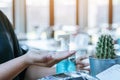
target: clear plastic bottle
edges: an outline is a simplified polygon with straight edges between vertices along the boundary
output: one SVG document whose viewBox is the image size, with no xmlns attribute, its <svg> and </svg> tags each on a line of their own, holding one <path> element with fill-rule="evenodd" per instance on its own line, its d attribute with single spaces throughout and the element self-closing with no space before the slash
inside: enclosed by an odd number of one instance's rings
<svg viewBox="0 0 120 80">
<path fill-rule="evenodd" d="M 63 60 L 56 65 L 56 71 L 57 75 L 59 73 L 71 72 L 76 70 L 75 62 L 72 61 L 71 58 L 69 58 L 64 60 Z M 69 39 L 65 38 L 64 37 L 61 41 L 61 49 L 62 51 L 69 50 Z"/>
<path fill-rule="evenodd" d="M 68 59 L 67 59 L 60 61 L 56 66 L 56 72 L 57 74 L 61 73 L 68 72 Z M 69 40 L 65 40 L 67 39 L 66 36 L 66 35 L 61 36 L 62 39 L 61 40 L 61 47 L 60 51 L 64 51 L 69 50 Z M 69 36 L 67 36 L 67 37 L 68 37 Z"/>
</svg>

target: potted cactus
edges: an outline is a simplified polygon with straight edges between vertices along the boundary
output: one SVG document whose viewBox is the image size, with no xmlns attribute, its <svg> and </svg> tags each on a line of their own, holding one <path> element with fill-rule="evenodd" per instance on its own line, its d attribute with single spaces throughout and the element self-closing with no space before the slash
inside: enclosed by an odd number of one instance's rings
<svg viewBox="0 0 120 80">
<path fill-rule="evenodd" d="M 98 40 L 98 42 L 96 48 L 95 55 L 90 57 L 89 60 L 90 58 L 89 62 L 90 60 L 90 74 L 95 77 L 97 74 L 108 68 L 117 63 L 117 57 L 115 53 L 114 47 L 114 43 L 112 38 L 111 35 L 101 35 Z"/>
</svg>

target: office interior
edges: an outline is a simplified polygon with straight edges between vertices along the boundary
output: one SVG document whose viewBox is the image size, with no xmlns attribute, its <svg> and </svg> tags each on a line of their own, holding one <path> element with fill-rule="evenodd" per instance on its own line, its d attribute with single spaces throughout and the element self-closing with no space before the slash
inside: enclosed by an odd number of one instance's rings
<svg viewBox="0 0 120 80">
<path fill-rule="evenodd" d="M 24 49 L 33 48 L 42 50 L 55 51 L 59 51 L 63 47 L 62 43 L 63 39 L 66 40 L 66 36 L 68 37 L 67 39 L 69 39 L 69 43 L 63 46 L 69 45 L 69 50 L 81 50 L 81 54 L 80 56 L 84 55 L 87 56 L 94 54 L 95 49 L 98 39 L 101 34 L 106 33 L 111 34 L 115 42 L 115 48 L 116 54 L 120 55 L 120 27 L 120 15 L 119 17 L 120 11 L 120 0 L 0 0 L 0 10 L 3 11 L 13 25 L 13 28 L 16 34 L 20 44 Z M 65 37 L 60 37 L 63 36 Z"/>
</svg>

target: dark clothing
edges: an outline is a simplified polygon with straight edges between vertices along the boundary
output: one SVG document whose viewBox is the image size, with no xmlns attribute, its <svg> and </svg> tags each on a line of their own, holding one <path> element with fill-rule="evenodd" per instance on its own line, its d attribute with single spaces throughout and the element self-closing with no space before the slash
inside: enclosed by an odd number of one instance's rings
<svg viewBox="0 0 120 80">
<path fill-rule="evenodd" d="M 10 22 L 6 16 L 0 11 L 0 64 L 1 64 L 5 62 L 20 56 L 24 54 L 20 46 L 19 45 L 18 41 L 15 34 L 13 28 L 12 30 L 12 26 Z M 24 71 L 19 75 L 13 80 L 23 80 L 24 75 Z"/>
</svg>

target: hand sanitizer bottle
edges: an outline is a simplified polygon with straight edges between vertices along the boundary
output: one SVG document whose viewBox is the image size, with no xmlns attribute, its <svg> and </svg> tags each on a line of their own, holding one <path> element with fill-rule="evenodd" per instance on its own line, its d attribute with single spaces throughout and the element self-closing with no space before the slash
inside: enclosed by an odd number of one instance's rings
<svg viewBox="0 0 120 80">
<path fill-rule="evenodd" d="M 62 73 L 68 72 L 68 59 L 65 59 L 61 61 L 56 65 L 56 72 L 57 74 Z M 69 36 L 67 35 L 62 35 L 60 36 L 61 40 L 61 47 L 60 51 L 64 51 L 69 50 L 69 40 L 68 39 L 70 38 L 66 38 Z"/>
<path fill-rule="evenodd" d="M 76 68 L 75 64 L 72 60 L 71 62 L 71 58 L 69 58 L 64 60 L 63 60 L 57 64 L 56 69 L 56 73 L 59 74 L 57 73 L 62 73 L 74 71 L 76 70 Z M 65 51 L 68 50 L 69 50 L 69 39 L 68 35 L 64 35 L 63 37 L 62 35 L 61 46 L 61 50 Z"/>
</svg>

